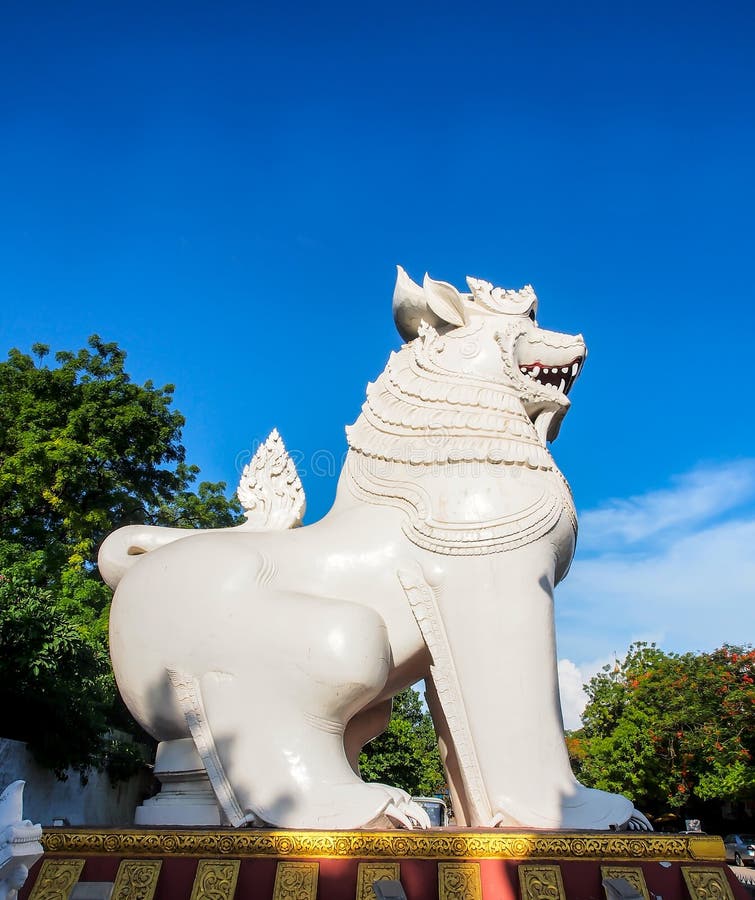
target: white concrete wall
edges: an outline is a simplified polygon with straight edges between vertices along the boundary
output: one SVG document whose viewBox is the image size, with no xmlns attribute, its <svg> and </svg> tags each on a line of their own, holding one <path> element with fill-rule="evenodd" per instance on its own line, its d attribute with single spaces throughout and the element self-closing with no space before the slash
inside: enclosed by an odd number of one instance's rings
<svg viewBox="0 0 755 900">
<path fill-rule="evenodd" d="M 0 738 L 0 790 L 17 779 L 25 780 L 23 811 L 25 818 L 44 826 L 52 824 L 53 818 L 65 818 L 74 826 L 129 826 L 133 824 L 135 807 L 148 795 L 151 777 L 148 770 L 126 782 L 111 786 L 107 772 L 90 771 L 87 784 L 82 786 L 77 772 L 70 772 L 67 781 L 59 781 L 51 771 L 38 767 L 22 742 Z"/>
</svg>

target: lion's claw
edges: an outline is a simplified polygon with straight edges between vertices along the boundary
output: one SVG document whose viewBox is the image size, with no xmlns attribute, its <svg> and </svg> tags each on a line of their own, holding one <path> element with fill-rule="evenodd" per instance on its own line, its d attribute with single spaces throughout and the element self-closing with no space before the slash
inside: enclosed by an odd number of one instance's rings
<svg viewBox="0 0 755 900">
<path fill-rule="evenodd" d="M 410 800 L 410 809 L 408 813 L 409 817 L 416 823 L 418 828 L 425 829 L 433 827 L 428 814 L 424 808 L 418 804 Z"/>
<path fill-rule="evenodd" d="M 619 830 L 640 831 L 653 831 L 653 826 L 645 816 L 639 811 L 635 809 L 629 819 Z"/>
<path fill-rule="evenodd" d="M 395 823 L 411 830 L 418 828 L 424 829 L 432 826 L 425 810 L 413 801 L 409 800 L 408 802 L 401 802 L 389 801 L 382 814 Z"/>
</svg>

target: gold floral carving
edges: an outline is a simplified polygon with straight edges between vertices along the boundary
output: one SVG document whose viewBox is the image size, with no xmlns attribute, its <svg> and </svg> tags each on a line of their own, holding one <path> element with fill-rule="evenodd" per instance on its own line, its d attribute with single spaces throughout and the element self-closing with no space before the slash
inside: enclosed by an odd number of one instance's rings
<svg viewBox="0 0 755 900">
<path fill-rule="evenodd" d="M 517 859 L 582 859 L 609 862 L 615 860 L 665 860 L 670 861 L 725 860 L 722 839 L 708 836 L 637 834 L 620 834 L 609 832 L 514 832 L 495 829 L 430 832 L 397 830 L 389 831 L 297 831 L 262 829 L 112 829 L 92 830 L 68 828 L 44 831 L 42 841 L 46 853 L 73 855 L 116 854 L 120 856 L 271 857 L 308 858 L 374 858 L 475 859 L 494 858 Z"/>
<path fill-rule="evenodd" d="M 319 864 L 315 862 L 286 862 L 278 862 L 272 900 L 316 900 L 319 870 Z"/>
<path fill-rule="evenodd" d="M 67 900 L 73 888 L 78 881 L 85 862 L 83 859 L 49 860 L 43 862 L 28 900 Z"/>
<path fill-rule="evenodd" d="M 722 868 L 694 867 L 682 866 L 682 873 L 692 900 L 734 900 L 733 893 Z"/>
<path fill-rule="evenodd" d="M 355 900 L 374 900 L 375 896 L 372 887 L 373 881 L 386 880 L 400 880 L 400 864 L 395 862 L 369 862 L 367 863 L 359 863 Z"/>
<path fill-rule="evenodd" d="M 566 900 L 560 867 L 556 865 L 521 865 L 518 870 L 521 896 L 522 900 Z"/>
<path fill-rule="evenodd" d="M 644 900 L 650 900 L 649 894 L 642 869 L 638 867 L 601 866 L 602 880 L 609 879 L 623 878 L 637 890 L 644 898 Z"/>
<path fill-rule="evenodd" d="M 466 863 L 440 862 L 438 866 L 438 894 L 439 900 L 482 900 L 482 894 L 479 863 Z"/>
<path fill-rule="evenodd" d="M 113 886 L 112 900 L 152 900 L 154 895 L 162 863 L 160 860 L 122 860 L 119 866 Z"/>
<path fill-rule="evenodd" d="M 199 861 L 192 889 L 190 900 L 232 900 L 235 892 L 240 866 L 240 860 L 225 860 L 203 859 Z"/>
</svg>

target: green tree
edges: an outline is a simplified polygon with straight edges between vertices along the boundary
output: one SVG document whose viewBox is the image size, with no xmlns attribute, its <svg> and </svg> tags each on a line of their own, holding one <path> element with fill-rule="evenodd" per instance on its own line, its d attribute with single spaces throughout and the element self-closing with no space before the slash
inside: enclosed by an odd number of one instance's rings
<svg viewBox="0 0 755 900">
<path fill-rule="evenodd" d="M 419 694 L 413 688 L 408 688 L 394 697 L 391 719 L 385 732 L 367 745 L 360 755 L 360 771 L 365 781 L 385 783 L 399 787 L 416 796 L 431 796 L 446 790 L 445 779 L 437 745 L 437 740 L 431 718 L 423 708 Z"/>
<path fill-rule="evenodd" d="M 12 573 L 0 576 L 0 698 L 5 726 L 4 735 L 27 742 L 39 763 L 60 773 L 69 766 L 85 771 L 108 729 L 107 714 L 113 703 L 113 684 L 106 650 L 100 643 L 87 638 L 80 628 L 61 609 L 56 608 L 53 594 L 34 585 L 22 575 Z"/>
<path fill-rule="evenodd" d="M 103 538 L 117 526 L 135 523 L 214 527 L 234 524 L 242 518 L 238 501 L 225 499 L 223 483 L 203 482 L 193 491 L 199 468 L 187 464 L 181 438 L 184 417 L 172 407 L 173 385 L 134 384 L 125 370 L 125 352 L 94 335 L 84 350 L 56 353 L 54 366 L 47 365 L 49 347 L 35 344 L 31 356 L 14 349 L 0 365 L 0 570 L 5 588 L 0 594 L 0 649 L 3 659 L 3 698 L 16 712 L 5 720 L 6 736 L 26 739 L 39 759 L 59 771 L 69 765 L 84 767 L 101 759 L 106 750 L 96 737 L 106 726 L 136 727 L 118 701 L 107 657 L 107 620 L 111 594 L 96 570 L 96 552 Z M 55 742 L 33 726 L 32 718 L 44 709 L 59 738 Z M 54 705 L 61 704 L 58 716 L 50 718 Z"/>
<path fill-rule="evenodd" d="M 675 811 L 682 815 L 696 813 L 705 801 L 741 800 L 755 798 L 755 651 L 750 647 L 724 646 L 710 653 L 669 654 L 652 645 L 637 643 L 631 646 L 624 661 L 597 674 L 586 687 L 589 700 L 583 716 L 583 728 L 568 737 L 571 759 L 580 780 L 587 785 L 628 795 L 639 808 L 654 815 Z"/>
</svg>

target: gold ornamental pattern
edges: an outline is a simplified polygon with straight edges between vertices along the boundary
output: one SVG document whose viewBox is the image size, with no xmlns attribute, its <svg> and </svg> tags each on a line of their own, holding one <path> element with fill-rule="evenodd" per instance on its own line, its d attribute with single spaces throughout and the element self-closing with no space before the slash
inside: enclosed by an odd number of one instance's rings
<svg viewBox="0 0 755 900">
<path fill-rule="evenodd" d="M 369 862 L 367 863 L 359 863 L 358 868 L 357 884 L 355 900 L 375 900 L 375 895 L 372 889 L 373 882 L 383 880 L 400 880 L 400 864 L 393 862 Z"/>
<path fill-rule="evenodd" d="M 111 896 L 113 900 L 153 900 L 162 863 L 160 860 L 123 860 L 120 864 L 115 879 Z"/>
<path fill-rule="evenodd" d="M 696 867 L 682 866 L 682 874 L 692 900 L 734 900 L 733 893 L 723 870 L 718 868 Z"/>
<path fill-rule="evenodd" d="M 112 854 L 125 857 L 152 856 L 336 858 L 505 859 L 666 860 L 670 861 L 725 860 L 722 840 L 714 836 L 634 834 L 620 834 L 609 832 L 515 832 L 498 829 L 431 832 L 413 831 L 299 831 L 260 829 L 173 829 L 161 831 L 145 829 L 108 829 L 96 830 L 68 828 L 46 830 L 41 837 L 47 854 L 79 855 Z"/>
<path fill-rule="evenodd" d="M 73 888 L 78 881 L 85 862 L 83 859 L 56 860 L 47 860 L 43 862 L 28 900 L 68 900 Z"/>
<path fill-rule="evenodd" d="M 203 859 L 199 861 L 192 889 L 190 900 L 233 900 L 240 869 L 240 860 L 227 860 Z"/>
<path fill-rule="evenodd" d="M 521 865 L 518 870 L 521 896 L 522 900 L 566 900 L 561 871 L 559 865 Z"/>
<path fill-rule="evenodd" d="M 643 872 L 641 868 L 637 867 L 601 866 L 601 875 L 603 880 L 623 878 L 640 893 L 645 900 L 650 900 L 650 897 Z"/>
<path fill-rule="evenodd" d="M 319 874 L 319 864 L 315 862 L 279 862 L 277 866 L 272 900 L 316 900 Z"/>
<path fill-rule="evenodd" d="M 439 862 L 438 867 L 438 894 L 439 900 L 482 900 L 482 892 L 479 863 L 471 863 Z"/>
</svg>

